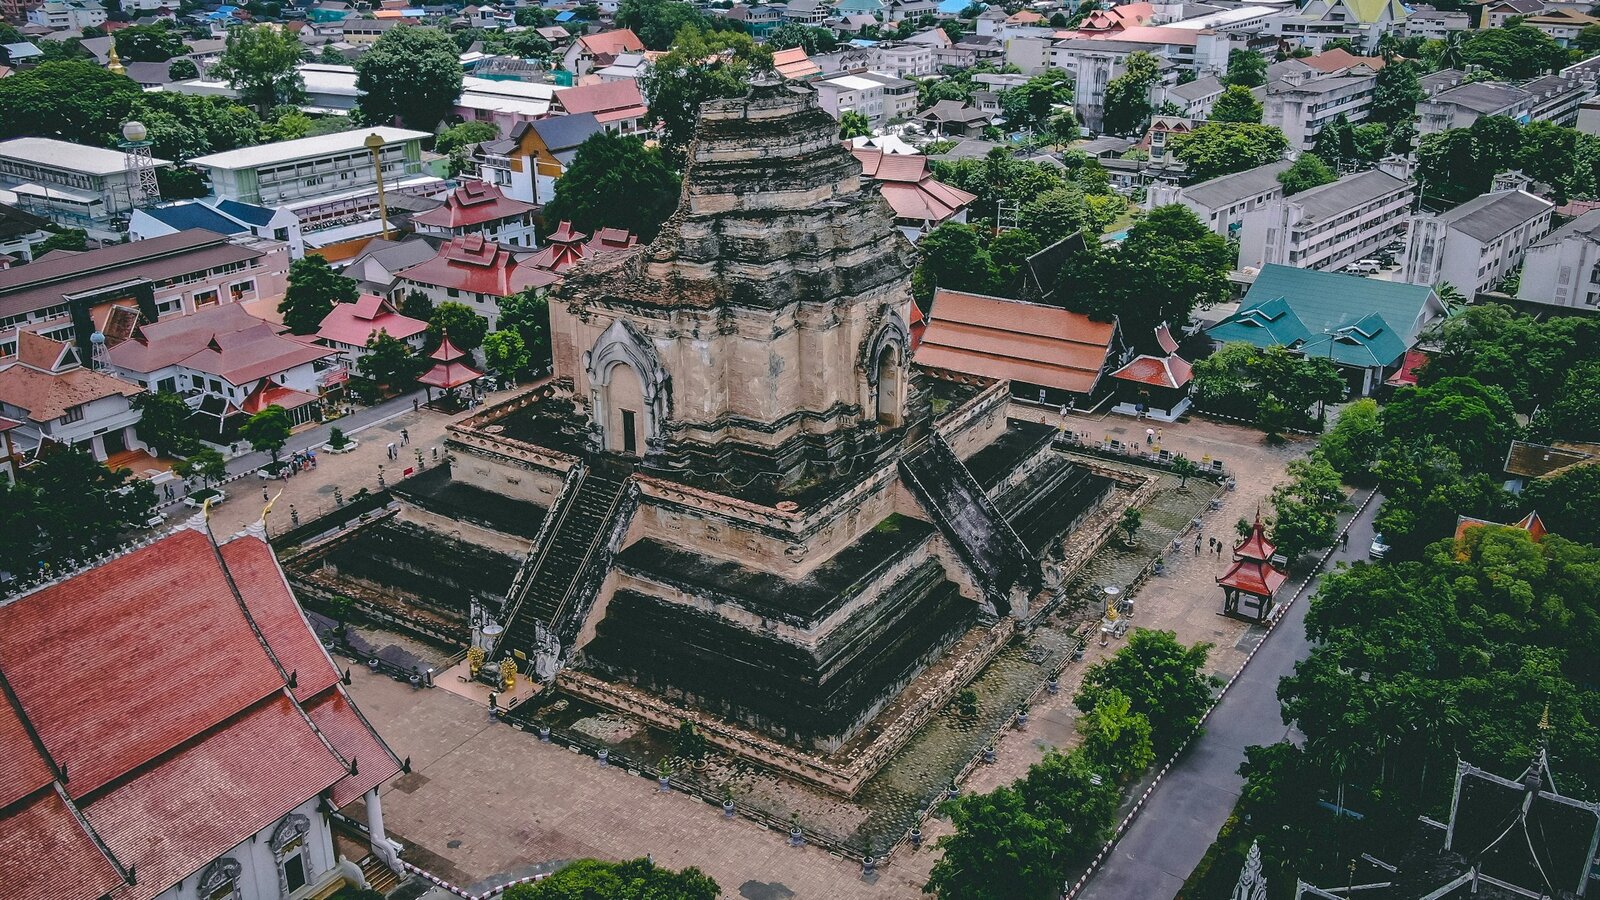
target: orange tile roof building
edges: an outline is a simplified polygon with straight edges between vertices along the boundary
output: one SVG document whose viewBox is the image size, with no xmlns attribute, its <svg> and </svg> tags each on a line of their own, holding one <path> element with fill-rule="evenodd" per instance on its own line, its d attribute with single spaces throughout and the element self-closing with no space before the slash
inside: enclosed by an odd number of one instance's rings
<svg viewBox="0 0 1600 900">
<path fill-rule="evenodd" d="M 889 154 L 875 148 L 859 147 L 851 150 L 863 167 L 863 175 L 878 182 L 881 194 L 894 210 L 897 225 L 913 243 L 929 231 L 946 222 L 966 222 L 969 204 L 976 200 L 975 195 L 934 179 L 929 169 L 929 160 L 926 156 Z"/>
<path fill-rule="evenodd" d="M 185 528 L 109 562 L 0 602 L 0 755 L 0 833 L 7 836 L 7 852 L 0 855 L 0 881 L 9 900 L 150 900 L 157 897 L 256 897 L 256 884 L 272 884 L 286 896 L 325 896 L 346 880 L 327 811 L 365 800 L 373 854 L 398 867 L 394 844 L 384 835 L 378 786 L 401 771 L 401 763 L 360 715 L 290 590 L 269 545 L 253 533 L 216 546 L 203 531 Z M 103 657 L 108 646 L 116 648 L 116 665 L 61 665 Z"/>
<path fill-rule="evenodd" d="M 6 427 L 11 448 L 24 458 L 33 457 L 45 443 L 77 446 L 101 461 L 126 450 L 144 448 L 134 431 L 141 415 L 131 405 L 131 398 L 143 392 L 140 387 L 82 366 L 75 347 L 27 331 L 19 335 L 19 352 L 15 362 L 0 367 L 0 417 L 13 423 Z"/>
<path fill-rule="evenodd" d="M 1041 403 L 1085 405 L 1107 389 L 1103 376 L 1121 350 L 1117 324 L 1097 322 L 1082 314 L 1041 304 L 941 289 L 936 291 L 926 326 L 913 356 L 918 366 L 1011 381 L 1012 396 Z"/>
</svg>

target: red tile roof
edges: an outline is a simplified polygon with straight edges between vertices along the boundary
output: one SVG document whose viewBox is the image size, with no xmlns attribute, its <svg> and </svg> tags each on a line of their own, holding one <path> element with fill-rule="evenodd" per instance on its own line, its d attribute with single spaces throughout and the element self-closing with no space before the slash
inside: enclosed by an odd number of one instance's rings
<svg viewBox="0 0 1600 900">
<path fill-rule="evenodd" d="M 1419 369 L 1427 363 L 1429 357 L 1425 351 L 1413 348 L 1407 351 L 1402 358 L 1401 364 L 1394 374 L 1389 377 L 1385 383 L 1394 386 L 1414 386 L 1418 383 L 1417 378 Z"/>
<path fill-rule="evenodd" d="M 1241 559 L 1259 561 L 1263 562 L 1270 561 L 1276 550 L 1275 544 L 1266 538 L 1264 527 L 1258 513 L 1249 535 L 1244 538 L 1234 549 L 1234 557 Z"/>
<path fill-rule="evenodd" d="M 42 790 L 22 805 L 0 813 L 0 834 L 5 835 L 5 852 L 0 853 L 0 884 L 4 884 L 6 897 L 18 900 L 87 900 L 109 894 L 121 900 L 118 888 L 125 884 L 122 875 L 81 825 L 68 804 L 55 789 Z"/>
<path fill-rule="evenodd" d="M 1168 388 L 1180 388 L 1188 384 L 1192 377 L 1192 367 L 1187 361 L 1175 355 L 1162 357 L 1147 355 L 1140 355 L 1113 373 L 1112 377 L 1121 380 Z"/>
<path fill-rule="evenodd" d="M 797 80 L 820 74 L 822 70 L 815 62 L 810 59 L 803 47 L 795 47 L 774 52 L 772 56 L 773 67 L 777 74 L 786 79 Z"/>
<path fill-rule="evenodd" d="M 446 390 L 464 385 L 483 377 L 483 373 L 479 372 L 465 363 L 453 362 L 437 364 L 417 378 L 418 383 Z"/>
<path fill-rule="evenodd" d="M 413 215 L 411 219 L 413 223 L 442 228 L 460 228 L 484 224 L 527 215 L 540 208 L 534 204 L 506 197 L 498 187 L 479 181 L 467 181 L 450 193 L 442 206 Z"/>
<path fill-rule="evenodd" d="M 64 342 L 54 340 L 33 332 L 22 331 L 17 334 L 18 340 L 16 362 L 45 371 L 54 371 L 66 362 L 69 346 Z"/>
<path fill-rule="evenodd" d="M 21 900 L 149 900 L 325 790 L 343 804 L 398 772 L 395 759 L 341 691 L 337 670 L 314 637 L 267 544 L 251 536 L 215 548 L 205 535 L 182 529 L 150 545 L 0 606 L 0 673 L 13 690 L 17 707 L 0 697 L 0 751 L 8 760 L 0 779 L 0 832 L 8 841 L 0 866 L 6 897 Z M 67 775 L 58 782 L 22 726 L 26 720 Z M 117 888 L 122 876 L 96 842 L 97 835 L 116 862 L 137 872 L 137 885 Z M 103 659 L 106 646 L 117 648 L 116 666 L 63 665 L 61 661 Z M 355 774 L 345 768 L 352 756 L 360 761 Z"/>
<path fill-rule="evenodd" d="M 589 53 L 613 55 L 630 52 L 643 52 L 645 48 L 642 42 L 632 30 L 624 28 L 583 36 L 577 39 Z"/>
<path fill-rule="evenodd" d="M 594 114 L 597 121 L 602 123 L 643 116 L 648 110 L 635 78 L 580 86 L 556 92 L 554 100 L 567 113 L 572 114 L 588 112 Z"/>
<path fill-rule="evenodd" d="M 487 241 L 480 235 L 467 235 L 454 238 L 442 246 L 434 258 L 399 271 L 399 277 L 423 284 L 500 297 L 508 297 L 528 288 L 549 286 L 560 280 L 554 273 L 540 269 L 528 259 L 519 260 L 509 248 Z"/>
<path fill-rule="evenodd" d="M 1084 315 L 1055 307 L 941 289 L 936 292 L 928 326 L 914 355 L 919 365 L 1083 393 L 1091 391 L 1106 363 L 1115 331 L 1113 323 L 1095 322 Z"/>
<path fill-rule="evenodd" d="M 1288 576 L 1267 563 L 1246 559 L 1241 559 L 1234 562 L 1225 574 L 1216 579 L 1218 584 L 1225 587 L 1231 587 L 1257 597 L 1272 597 Z"/>
<path fill-rule="evenodd" d="M 360 347 L 365 346 L 370 338 L 381 331 L 394 339 L 404 341 L 424 332 L 428 326 L 426 322 L 399 314 L 387 299 L 375 294 L 365 294 L 352 304 L 336 304 L 331 312 L 320 323 L 316 339 Z"/>
<path fill-rule="evenodd" d="M 279 327 L 252 316 L 240 304 L 226 303 L 184 316 L 140 326 L 137 336 L 107 351 L 115 367 L 147 375 L 167 366 L 179 365 L 224 379 L 241 387 L 259 379 L 286 372 L 297 366 L 335 355 L 334 350 L 310 345 L 282 335 Z"/>
<path fill-rule="evenodd" d="M 888 154 L 873 148 L 852 148 L 852 153 L 863 166 L 863 175 L 880 182 L 880 192 L 895 211 L 895 217 L 942 222 L 959 213 L 976 199 L 975 195 L 935 180 L 928 171 L 928 159 L 922 156 Z"/>
<path fill-rule="evenodd" d="M 54 373 L 16 364 L 0 371 L 0 401 L 27 411 L 30 419 L 41 424 L 63 417 L 70 408 L 104 398 L 120 395 L 129 397 L 142 393 L 143 389 L 138 386 L 104 374 L 80 367 Z"/>
</svg>

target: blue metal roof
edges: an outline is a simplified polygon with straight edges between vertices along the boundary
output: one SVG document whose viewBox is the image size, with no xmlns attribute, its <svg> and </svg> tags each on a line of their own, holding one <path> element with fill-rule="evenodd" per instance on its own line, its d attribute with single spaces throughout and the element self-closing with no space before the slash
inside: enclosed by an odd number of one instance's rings
<svg viewBox="0 0 1600 900">
<path fill-rule="evenodd" d="M 264 226 L 269 223 L 275 214 L 275 210 L 268 208 L 239 202 L 232 200 L 222 200 L 217 205 L 218 210 L 228 216 L 256 227 Z"/>
<path fill-rule="evenodd" d="M 225 235 L 236 234 L 243 230 L 238 224 L 205 205 L 197 202 L 169 206 L 146 208 L 145 213 L 171 227 L 180 230 L 199 228 Z"/>
<path fill-rule="evenodd" d="M 555 18 L 555 22 L 567 22 L 572 21 L 577 18 L 576 14 L 571 10 L 560 12 Z"/>
</svg>

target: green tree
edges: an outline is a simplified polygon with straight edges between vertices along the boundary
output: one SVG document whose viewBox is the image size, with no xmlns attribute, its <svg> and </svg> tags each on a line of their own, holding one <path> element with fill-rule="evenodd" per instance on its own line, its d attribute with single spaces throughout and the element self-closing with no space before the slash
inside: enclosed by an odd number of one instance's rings
<svg viewBox="0 0 1600 900">
<path fill-rule="evenodd" d="M 262 142 L 274 142 L 298 139 L 309 135 L 315 123 L 311 118 L 293 107 L 278 107 L 272 111 L 270 121 L 263 122 L 261 129 Z"/>
<path fill-rule="evenodd" d="M 536 368 L 548 367 L 551 363 L 551 344 L 548 300 L 543 292 L 536 289 L 529 289 L 500 301 L 500 313 L 497 323 L 500 330 L 512 330 L 519 336 L 529 356 L 529 365 Z"/>
<path fill-rule="evenodd" d="M 1155 329 L 1164 322 L 1178 327 L 1187 323 L 1194 308 L 1222 302 L 1230 295 L 1228 277 L 1236 258 L 1227 241 L 1207 228 L 1188 208 L 1175 204 L 1154 208 L 1128 230 L 1128 235 L 1118 248 L 1107 248 L 1096 241 L 1067 260 L 1060 272 L 1056 293 L 1072 308 L 1104 322 L 1117 316 L 1125 336 L 1137 346 L 1151 345 Z"/>
<path fill-rule="evenodd" d="M 304 83 L 296 68 L 306 52 L 292 32 L 269 25 L 241 25 L 229 29 L 225 49 L 210 71 L 211 77 L 228 83 L 238 93 L 240 100 L 262 114 L 279 105 L 301 103 L 304 98 Z"/>
<path fill-rule="evenodd" d="M 692 867 L 677 871 L 658 866 L 646 858 L 617 863 L 585 859 L 571 863 L 544 880 L 510 887 L 502 896 L 507 900 L 718 900 L 722 890 L 714 880 Z"/>
<path fill-rule="evenodd" d="M 318 52 L 318 61 L 325 64 L 340 65 L 344 65 L 348 64 L 348 58 L 342 51 L 331 45 L 326 45 Z"/>
<path fill-rule="evenodd" d="M 315 334 L 322 320 L 331 312 L 335 303 L 355 302 L 358 294 L 356 282 L 333 271 L 321 256 L 313 253 L 291 263 L 288 275 L 288 287 L 278 309 L 284 323 L 292 333 L 300 335 Z"/>
<path fill-rule="evenodd" d="M 425 360 L 418 357 L 407 343 L 391 336 L 384 330 L 370 336 L 366 344 L 367 352 L 357 361 L 357 367 L 362 376 L 379 385 L 385 385 L 393 389 L 403 389 L 410 386 L 427 364 Z"/>
<path fill-rule="evenodd" d="M 132 479 L 129 469 L 112 471 L 87 452 L 72 446 L 51 444 L 42 450 L 37 461 L 28 467 L 15 485 L 0 481 L 0 569 L 18 576 L 44 572 L 44 567 L 62 565 L 73 560 L 84 560 L 121 542 L 128 531 L 143 526 L 155 504 L 155 492 L 148 482 Z"/>
<path fill-rule="evenodd" d="M 193 60 L 181 57 L 172 60 L 168 66 L 168 78 L 174 81 L 195 79 L 199 77 L 198 67 Z"/>
<path fill-rule="evenodd" d="M 830 29 L 807 26 L 799 23 L 786 23 L 770 31 L 765 38 L 765 44 L 773 51 L 800 47 L 808 54 L 831 53 L 838 49 L 838 39 Z"/>
<path fill-rule="evenodd" d="M 401 26 L 387 31 L 356 60 L 358 104 L 363 120 L 377 125 L 398 118 L 408 127 L 431 132 L 450 112 L 460 97 L 463 76 L 457 48 L 448 35 L 435 28 Z"/>
<path fill-rule="evenodd" d="M 632 30 L 648 50 L 663 51 L 672 47 L 678 35 L 686 28 L 698 32 L 706 31 L 710 22 L 693 7 L 673 0 L 624 0 L 619 6 L 615 18 L 617 26 Z"/>
<path fill-rule="evenodd" d="M 1130 700 L 1130 710 L 1146 717 L 1152 729 L 1152 741 L 1158 755 L 1170 753 L 1188 739 L 1211 704 L 1214 679 L 1202 674 L 1212 647 L 1208 642 L 1187 646 L 1178 642 L 1174 632 L 1139 628 L 1133 631 L 1126 645 L 1111 657 L 1095 664 L 1086 671 L 1082 688 L 1073 701 L 1087 715 L 1114 690 Z"/>
<path fill-rule="evenodd" d="M 873 134 L 870 120 L 863 114 L 853 110 L 847 110 L 840 116 L 840 131 L 839 136 L 841 140 L 849 140 L 856 137 L 869 137 Z"/>
<path fill-rule="evenodd" d="M 1028 258 L 1041 249 L 1040 241 L 1026 229 L 1013 228 L 1003 231 L 989 240 L 987 249 L 995 270 L 995 276 L 989 287 L 991 293 L 1006 294 L 1015 288 Z"/>
<path fill-rule="evenodd" d="M 483 142 L 494 140 L 500 136 L 498 127 L 488 122 L 465 122 L 446 129 L 439 133 L 435 141 L 435 151 L 448 156 L 450 160 L 450 170 L 455 176 L 473 170 L 473 163 L 470 155 L 472 147 Z"/>
<path fill-rule="evenodd" d="M 1536 407 L 1552 402 L 1568 371 L 1600 356 L 1600 321 L 1588 318 L 1566 317 L 1534 318 L 1498 304 L 1484 304 L 1467 307 L 1438 326 L 1438 349 L 1419 373 L 1419 384 L 1425 387 L 1448 377 L 1461 376 L 1502 390 L 1520 413 L 1532 414 Z"/>
<path fill-rule="evenodd" d="M 1159 79 L 1159 63 L 1154 55 L 1142 51 L 1135 51 L 1126 57 L 1124 73 L 1110 80 L 1105 89 L 1102 127 L 1107 134 L 1130 135 L 1143 131 L 1153 111 L 1150 92 Z"/>
<path fill-rule="evenodd" d="M 1082 750 L 1096 766 L 1113 774 L 1118 781 L 1125 782 L 1148 767 L 1155 759 L 1151 726 L 1145 716 L 1131 711 L 1131 701 L 1116 688 L 1107 688 L 1097 697 L 1093 710 L 1078 718 L 1077 729 L 1083 736 Z"/>
<path fill-rule="evenodd" d="M 1537 77 L 1567 64 L 1568 52 L 1545 33 L 1525 24 L 1518 24 L 1476 31 L 1463 40 L 1461 51 L 1462 61 L 1469 66 L 1479 66 L 1489 73 L 1500 78 L 1523 79 Z"/>
<path fill-rule="evenodd" d="M 1240 85 L 1229 85 L 1217 100 L 1207 121 L 1229 123 L 1261 123 L 1263 111 L 1263 105 L 1256 100 L 1250 88 Z"/>
<path fill-rule="evenodd" d="M 1312 153 L 1302 153 L 1290 167 L 1278 175 L 1278 180 L 1283 186 L 1285 195 L 1290 196 L 1337 180 L 1337 175 L 1321 158 Z"/>
<path fill-rule="evenodd" d="M 946 222 L 924 236 L 918 245 L 922 261 L 913 277 L 913 293 L 925 302 L 933 297 L 938 288 L 982 293 L 988 291 L 998 278 L 994 262 L 976 229 L 964 223 Z"/>
<path fill-rule="evenodd" d="M 131 404 L 141 414 L 136 430 L 138 435 L 158 456 L 186 456 L 198 449 L 198 442 L 191 419 L 193 412 L 181 396 L 171 391 L 163 390 L 136 395 Z"/>
<path fill-rule="evenodd" d="M 1486 386 L 1468 377 L 1447 377 L 1425 386 L 1401 387 L 1381 410 L 1380 419 L 1386 440 L 1425 444 L 1454 452 L 1467 472 L 1497 472 L 1510 442 L 1518 434 L 1515 407 L 1502 389 Z"/>
<path fill-rule="evenodd" d="M 1119 793 L 1113 778 L 1103 777 L 1107 773 L 1081 749 L 1065 753 L 1051 750 L 1037 763 L 1030 766 L 1025 776 L 1016 785 L 1030 810 L 1045 820 L 1058 824 L 1065 833 L 1057 848 L 1058 875 L 1066 866 L 1081 865 L 1108 839 L 1117 808 Z"/>
<path fill-rule="evenodd" d="M 292 428 L 292 423 L 288 413 L 283 407 L 273 404 L 248 418 L 240 427 L 239 433 L 251 446 L 256 452 L 269 452 L 274 462 L 278 460 L 278 455 L 289 439 Z"/>
<path fill-rule="evenodd" d="M 425 322 L 430 320 L 434 311 L 434 303 L 428 295 L 418 290 L 410 290 L 400 303 L 399 311 L 402 315 Z"/>
<path fill-rule="evenodd" d="M 1416 104 L 1425 97 L 1416 64 L 1407 60 L 1389 59 L 1377 73 L 1372 105 L 1368 114 L 1368 121 L 1382 124 L 1391 125 L 1410 120 L 1414 117 Z"/>
<path fill-rule="evenodd" d="M 1289 481 L 1275 487 L 1269 498 L 1275 511 L 1271 539 L 1291 563 L 1309 550 L 1329 546 L 1336 532 L 1338 513 L 1345 507 L 1345 498 L 1340 486 L 1339 473 L 1318 453 L 1290 462 L 1287 469 Z"/>
<path fill-rule="evenodd" d="M 1073 88 L 1071 78 L 1058 68 L 1032 78 L 1018 86 L 1001 91 L 998 96 L 1008 129 L 1044 131 L 1059 107 L 1064 107 L 1070 111 L 1073 100 Z"/>
<path fill-rule="evenodd" d="M 100 68 L 91 61 L 68 60 L 44 62 L 0 80 L 0 138 L 34 135 L 97 146 L 105 145 L 126 120 L 133 101 L 143 95 L 136 83 Z"/>
<path fill-rule="evenodd" d="M 1235 85 L 1250 88 L 1259 87 L 1266 83 L 1268 64 L 1266 57 L 1259 52 L 1243 49 L 1233 49 L 1229 53 L 1224 83 L 1231 86 Z"/>
<path fill-rule="evenodd" d="M 1589 362 L 1570 369 L 1566 374 L 1551 403 L 1539 409 L 1530 426 L 1532 435 L 1545 440 L 1557 439 L 1586 442 L 1600 442 L 1600 362 Z"/>
<path fill-rule="evenodd" d="M 556 185 L 554 198 L 545 208 L 544 219 L 551 226 L 565 219 L 581 230 L 590 232 L 601 227 L 625 228 L 646 242 L 654 239 L 663 224 L 676 208 L 681 185 L 677 174 L 659 149 L 647 146 L 640 138 L 603 132 L 589 137 L 578 149 L 573 161 Z"/>
<path fill-rule="evenodd" d="M 209 447 L 205 447 L 191 453 L 174 467 L 174 471 L 182 478 L 199 478 L 203 487 L 208 487 L 214 483 L 219 483 L 228 477 L 227 461 L 218 450 Z"/>
<path fill-rule="evenodd" d="M 1280 128 L 1251 123 L 1216 122 L 1212 121 L 1187 134 L 1173 136 L 1171 142 L 1174 154 L 1187 165 L 1188 179 L 1202 181 L 1253 168 L 1281 159 L 1288 147 L 1288 140 Z"/>
<path fill-rule="evenodd" d="M 451 341 L 459 350 L 469 352 L 481 346 L 487 333 L 487 320 L 462 303 L 447 301 L 438 305 L 429 323 L 430 346 L 437 347 L 446 333 Z"/>
<path fill-rule="evenodd" d="M 162 62 L 190 51 L 179 34 L 174 33 L 162 25 L 134 25 L 116 30 L 114 34 L 114 44 L 123 62 Z"/>
<path fill-rule="evenodd" d="M 944 852 L 933 867 L 923 891 L 951 900 L 1008 900 L 1043 896 L 1060 885 L 1056 849 L 1069 838 L 1061 824 L 1032 811 L 1020 791 L 1012 787 L 1003 787 L 989 793 L 960 798 L 947 806 L 956 833 L 940 838 L 936 845 Z"/>
<path fill-rule="evenodd" d="M 1042 245 L 1051 245 L 1081 230 L 1093 231 L 1094 217 L 1082 189 L 1074 184 L 1050 189 L 1040 193 L 1024 204 L 1019 211 L 1019 223 L 1023 229 L 1036 236 Z"/>
<path fill-rule="evenodd" d="M 33 245 L 31 253 L 36 257 L 52 251 L 59 250 L 71 252 L 84 252 L 87 248 L 87 233 L 83 229 L 65 228 L 56 231 L 40 243 Z"/>
<path fill-rule="evenodd" d="M 1594 498 L 1600 495 L 1600 465 L 1590 464 L 1570 467 L 1553 476 L 1534 480 L 1525 488 L 1521 498 L 1529 509 L 1537 511 L 1548 529 L 1571 540 L 1600 546 L 1600 516 L 1596 516 L 1594 510 Z"/>
<path fill-rule="evenodd" d="M 1130 507 L 1122 513 L 1116 524 L 1116 529 L 1124 533 L 1127 541 L 1131 544 L 1135 541 L 1135 536 L 1142 524 L 1142 512 L 1136 507 Z"/>
<path fill-rule="evenodd" d="M 671 162 L 679 163 L 694 133 L 700 105 L 707 100 L 744 96 L 753 73 L 771 69 L 771 53 L 746 35 L 728 32 L 708 33 L 684 28 L 674 41 L 671 51 L 656 61 L 642 79 L 642 87 L 653 125 L 659 129 L 661 144 Z"/>
<path fill-rule="evenodd" d="M 1587 54 L 1592 54 L 1600 50 L 1600 25 L 1585 25 L 1580 31 L 1574 42 L 1576 46 Z"/>
<path fill-rule="evenodd" d="M 256 144 L 262 129 L 262 122 L 255 112 L 224 97 L 190 95 L 163 91 L 142 94 L 132 105 L 129 115 L 146 125 L 153 152 L 157 156 L 182 161 L 210 153 L 235 149 Z"/>
<path fill-rule="evenodd" d="M 1346 480 L 1361 483 L 1370 480 L 1370 469 L 1375 461 L 1383 440 L 1382 430 L 1378 418 L 1378 405 L 1371 398 L 1363 398 L 1348 405 L 1342 410 L 1333 426 L 1323 437 L 1319 445 L 1320 455 Z"/>
<path fill-rule="evenodd" d="M 530 355 L 518 331 L 506 329 L 490 333 L 485 337 L 483 346 L 487 367 L 501 375 L 514 378 L 520 378 L 527 372 L 530 362 Z"/>
</svg>

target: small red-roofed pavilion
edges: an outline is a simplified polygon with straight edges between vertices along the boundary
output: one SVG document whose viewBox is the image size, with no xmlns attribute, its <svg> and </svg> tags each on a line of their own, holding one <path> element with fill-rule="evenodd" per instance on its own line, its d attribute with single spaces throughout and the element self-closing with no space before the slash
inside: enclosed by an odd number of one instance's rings
<svg viewBox="0 0 1600 900">
<path fill-rule="evenodd" d="M 428 388 L 428 405 L 433 405 L 432 389 L 438 388 L 447 395 L 457 388 L 465 386 L 482 378 L 484 374 L 472 367 L 466 360 L 470 358 L 467 353 L 456 347 L 445 332 L 441 337 L 440 346 L 428 356 L 436 363 L 416 380 Z"/>
<path fill-rule="evenodd" d="M 1234 548 L 1234 564 L 1216 581 L 1224 590 L 1224 614 L 1262 624 L 1270 615 L 1274 605 L 1276 592 L 1288 578 L 1270 562 L 1276 551 L 1275 545 L 1267 538 L 1258 513 L 1249 535 Z"/>
</svg>

